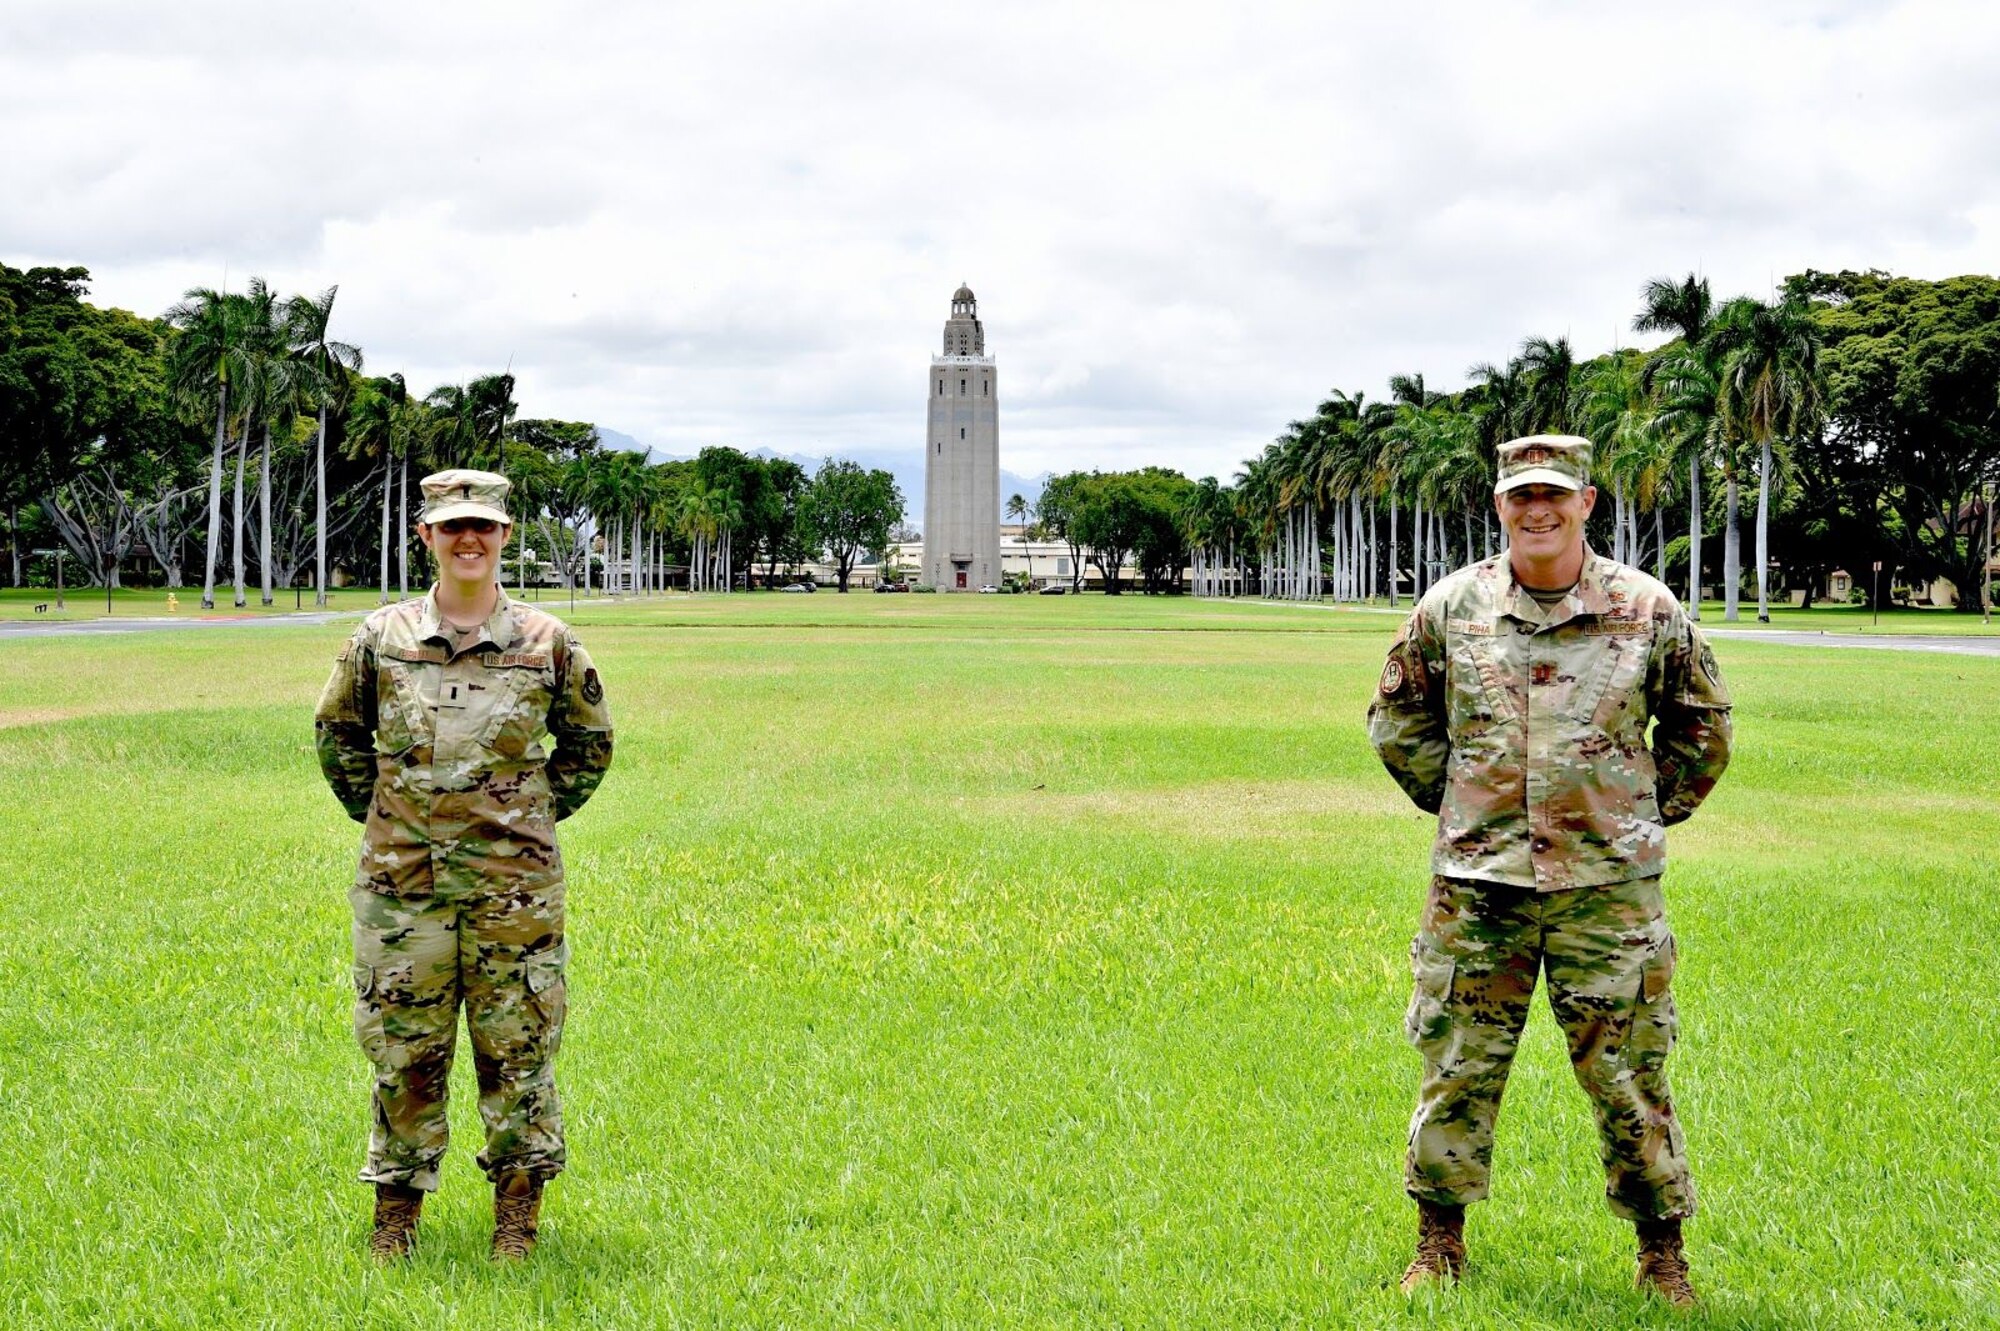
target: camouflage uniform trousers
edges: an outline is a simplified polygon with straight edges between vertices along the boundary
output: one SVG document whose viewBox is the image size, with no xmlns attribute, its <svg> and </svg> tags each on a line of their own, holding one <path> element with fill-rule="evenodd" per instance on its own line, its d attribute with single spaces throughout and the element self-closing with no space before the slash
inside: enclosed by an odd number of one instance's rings
<svg viewBox="0 0 2000 1331">
<path fill-rule="evenodd" d="M 1670 988 L 1676 953 L 1657 877 L 1542 893 L 1529 888 L 1436 876 L 1419 933 L 1411 946 L 1416 988 L 1406 1017 L 1406 1035 L 1425 1058 L 1424 1076 L 1409 1138 L 1405 1188 L 1417 1200 L 1463 1205 L 1488 1195 L 1495 1121 L 1539 972 L 1546 971 L 1550 1005 L 1565 1035 L 1575 1076 L 1594 1106 L 1611 1211 L 1630 1220 L 1692 1217 L 1697 1202 L 1663 1067 L 1677 1037 L 1677 1016 Z"/>
<path fill-rule="evenodd" d="M 515 1170 L 552 1178 L 566 1163 L 560 1106 L 552 1072 L 566 1012 L 563 882 L 495 882 L 472 894 L 402 898 L 351 888 L 357 998 L 354 1029 L 375 1071 L 368 1161 L 361 1180 L 435 1190 L 448 1136 L 447 1097 L 461 1001 L 465 1007 L 487 1143 L 476 1161 L 491 1178 Z"/>
</svg>

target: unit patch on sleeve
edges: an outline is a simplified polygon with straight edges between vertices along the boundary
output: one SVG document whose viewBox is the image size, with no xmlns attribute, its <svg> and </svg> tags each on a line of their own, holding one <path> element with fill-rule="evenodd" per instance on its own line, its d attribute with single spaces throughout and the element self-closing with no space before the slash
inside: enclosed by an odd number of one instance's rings
<svg viewBox="0 0 2000 1331">
<path fill-rule="evenodd" d="M 604 695 L 602 685 L 595 668 L 587 668 L 581 688 L 581 694 L 586 703 L 594 706 L 602 701 Z"/>
<path fill-rule="evenodd" d="M 1379 691 L 1384 697 L 1393 696 L 1401 690 L 1405 681 L 1403 665 L 1399 659 L 1392 657 L 1386 663 L 1379 684 Z"/>
</svg>

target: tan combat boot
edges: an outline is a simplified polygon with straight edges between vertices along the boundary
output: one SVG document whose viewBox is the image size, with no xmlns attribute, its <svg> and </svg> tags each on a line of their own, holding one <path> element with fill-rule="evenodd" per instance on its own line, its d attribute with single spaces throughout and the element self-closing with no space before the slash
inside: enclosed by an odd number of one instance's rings
<svg viewBox="0 0 2000 1331">
<path fill-rule="evenodd" d="M 416 1231 L 425 1195 L 420 1189 L 393 1184 L 377 1183 L 373 1227 L 368 1243 L 369 1256 L 379 1264 L 387 1265 L 407 1257 L 413 1249 Z"/>
<path fill-rule="evenodd" d="M 543 1186 L 542 1179 L 517 1170 L 503 1175 L 495 1180 L 495 1224 L 490 1253 L 493 1261 L 519 1261 L 528 1257 L 536 1243 Z"/>
<path fill-rule="evenodd" d="M 1637 1222 L 1638 1252 L 1635 1286 L 1641 1291 L 1656 1296 L 1676 1308 L 1691 1308 L 1697 1305 L 1698 1299 L 1690 1279 L 1688 1266 L 1683 1253 L 1682 1222 L 1678 1219 Z"/>
<path fill-rule="evenodd" d="M 1426 1285 L 1453 1283 L 1460 1277 L 1466 1262 L 1466 1252 L 1463 1235 L 1465 1208 L 1418 1200 L 1419 1224 L 1416 1256 L 1401 1279 L 1400 1288 L 1407 1297 Z"/>
</svg>

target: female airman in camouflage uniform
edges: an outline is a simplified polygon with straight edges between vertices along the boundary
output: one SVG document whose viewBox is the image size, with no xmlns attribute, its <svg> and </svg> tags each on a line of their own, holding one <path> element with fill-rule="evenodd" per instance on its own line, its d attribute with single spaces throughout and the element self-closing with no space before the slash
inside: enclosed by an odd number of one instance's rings
<svg viewBox="0 0 2000 1331">
<path fill-rule="evenodd" d="M 447 1138 L 446 1098 L 461 1003 L 470 1033 L 486 1140 L 478 1162 L 495 1185 L 494 1257 L 525 1258 L 536 1238 L 542 1187 L 565 1163 L 560 1107 L 551 1071 L 566 1012 L 563 866 L 554 827 L 589 800 L 612 759 L 612 730 L 601 681 L 587 654 L 563 622 L 505 595 L 495 581 L 508 530 L 505 477 L 460 469 L 426 476 L 420 533 L 440 564 L 440 578 L 427 596 L 372 612 L 342 648 L 315 714 L 321 770 L 348 814 L 366 827 L 352 890 L 356 1032 L 375 1070 L 368 1163 L 361 1177 L 378 1189 L 370 1253 L 386 1262 L 410 1251 L 424 1194 L 435 1188 Z"/>
</svg>

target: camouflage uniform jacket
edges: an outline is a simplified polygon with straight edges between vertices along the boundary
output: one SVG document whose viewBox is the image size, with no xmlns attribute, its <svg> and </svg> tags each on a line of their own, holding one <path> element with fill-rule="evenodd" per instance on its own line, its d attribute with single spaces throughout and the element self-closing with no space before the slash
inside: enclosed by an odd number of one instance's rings
<svg viewBox="0 0 2000 1331">
<path fill-rule="evenodd" d="M 1370 736 L 1386 768 L 1420 808 L 1440 814 L 1431 866 L 1436 874 L 1550 891 L 1658 876 L 1665 866 L 1665 827 L 1688 817 L 1714 786 L 1727 764 L 1731 743 L 1730 701 L 1710 648 L 1668 588 L 1641 571 L 1586 552 L 1581 578 L 1566 598 L 1546 613 L 1514 577 L 1505 553 L 1459 570 L 1434 586 L 1421 600 L 1392 645 L 1369 714 Z"/>
<path fill-rule="evenodd" d="M 319 764 L 341 805 L 366 828 L 356 883 L 384 896 L 463 895 L 502 880 L 518 886 L 555 882 L 563 873 L 554 824 L 582 807 L 601 781 L 612 757 L 612 726 L 600 679 L 583 648 L 562 621 L 502 594 L 477 639 L 451 656 L 433 594 L 373 611 L 342 649 L 315 712 Z M 551 756 L 542 745 L 552 735 L 556 746 Z"/>
</svg>

